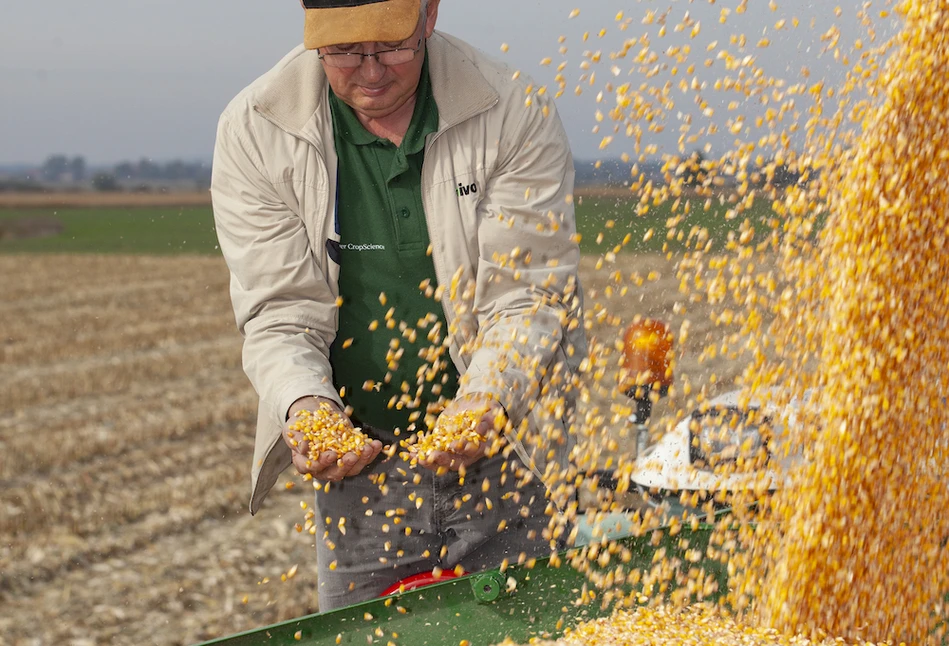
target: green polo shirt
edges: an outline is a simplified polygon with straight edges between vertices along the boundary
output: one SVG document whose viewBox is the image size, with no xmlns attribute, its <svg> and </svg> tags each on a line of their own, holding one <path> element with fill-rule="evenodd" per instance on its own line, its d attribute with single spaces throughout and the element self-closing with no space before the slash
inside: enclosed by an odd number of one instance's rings
<svg viewBox="0 0 949 646">
<path fill-rule="evenodd" d="M 428 252 L 429 240 L 421 193 L 421 174 L 426 136 L 438 129 L 438 111 L 430 86 L 427 57 L 423 67 L 412 120 L 400 147 L 369 132 L 361 125 L 353 111 L 329 90 L 338 170 L 339 288 L 342 304 L 339 310 L 339 332 L 329 354 L 336 388 L 344 391 L 343 402 L 354 410 L 352 416 L 359 423 L 384 431 L 379 439 L 392 442 L 397 434 L 423 427 L 427 406 L 455 396 L 458 376 L 447 349 L 447 326 L 441 304 L 432 296 L 437 285 L 433 261 Z"/>
</svg>

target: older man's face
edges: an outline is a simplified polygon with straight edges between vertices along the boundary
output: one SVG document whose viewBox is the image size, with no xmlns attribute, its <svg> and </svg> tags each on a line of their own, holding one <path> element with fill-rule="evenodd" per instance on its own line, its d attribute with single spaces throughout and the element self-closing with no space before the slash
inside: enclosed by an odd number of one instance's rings
<svg viewBox="0 0 949 646">
<path fill-rule="evenodd" d="M 412 61 L 399 65 L 385 66 L 372 57 L 364 58 L 362 64 L 355 68 L 337 68 L 324 64 L 324 69 L 333 92 L 360 116 L 374 120 L 384 119 L 396 113 L 415 95 L 419 82 L 424 59 L 424 41 Z M 404 47 L 415 48 L 420 38 L 429 38 L 434 31 L 438 4 L 437 0 L 430 0 L 424 21 L 420 21 L 415 33 L 402 43 L 373 43 L 343 44 L 328 49 L 332 51 L 354 51 L 366 53 Z"/>
</svg>

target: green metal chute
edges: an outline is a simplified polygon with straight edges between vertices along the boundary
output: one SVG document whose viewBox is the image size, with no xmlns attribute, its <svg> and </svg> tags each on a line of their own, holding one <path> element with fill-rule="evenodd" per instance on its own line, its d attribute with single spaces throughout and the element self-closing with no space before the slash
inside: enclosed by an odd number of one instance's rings
<svg viewBox="0 0 949 646">
<path fill-rule="evenodd" d="M 330 646 L 349 644 L 363 646 L 367 644 L 421 646 L 459 645 L 464 639 L 473 646 L 495 644 L 509 638 L 524 644 L 532 637 L 557 638 L 570 626 L 612 613 L 613 607 L 591 584 L 584 574 L 566 564 L 584 548 L 577 548 L 560 555 L 561 567 L 552 567 L 550 559 L 538 560 L 533 568 L 511 566 L 502 573 L 497 570 L 461 577 L 420 589 L 286 622 L 209 642 L 206 646 L 248 646 L 260 644 Z M 617 547 L 626 551 L 629 558 L 623 568 L 648 570 L 658 549 L 665 548 L 667 556 L 678 557 L 682 568 L 700 567 L 713 574 L 719 584 L 719 595 L 725 592 L 726 576 L 723 564 L 709 558 L 693 564 L 683 557 L 684 547 L 706 554 L 712 527 L 704 525 L 695 531 L 684 529 L 673 538 L 665 534 L 657 546 L 649 536 L 627 538 L 617 541 Z"/>
</svg>

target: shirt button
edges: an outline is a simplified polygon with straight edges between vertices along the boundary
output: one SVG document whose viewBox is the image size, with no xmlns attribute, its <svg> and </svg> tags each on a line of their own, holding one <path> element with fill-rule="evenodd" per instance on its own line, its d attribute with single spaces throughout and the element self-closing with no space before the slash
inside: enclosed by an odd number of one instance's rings
<svg viewBox="0 0 949 646">
<path fill-rule="evenodd" d="M 401 217 L 405 219 L 407 219 L 410 217 L 410 213 L 408 209 L 407 208 L 403 208 L 400 213 Z"/>
</svg>

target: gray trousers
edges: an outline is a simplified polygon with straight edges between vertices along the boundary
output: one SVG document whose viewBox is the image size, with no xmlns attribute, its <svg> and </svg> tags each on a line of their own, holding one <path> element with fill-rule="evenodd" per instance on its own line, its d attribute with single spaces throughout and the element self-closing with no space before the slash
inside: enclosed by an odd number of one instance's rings
<svg viewBox="0 0 949 646">
<path fill-rule="evenodd" d="M 500 456 L 480 460 L 468 470 L 463 486 L 456 472 L 438 476 L 423 467 L 412 468 L 398 457 L 373 462 L 361 475 L 331 485 L 329 492 L 316 492 L 318 595 L 321 612 L 375 598 L 392 585 L 409 576 L 439 568 L 447 571 L 459 565 L 468 573 L 499 567 L 505 559 L 514 565 L 523 553 L 528 559 L 550 556 L 552 543 L 542 537 L 549 520 L 544 486 L 535 478 L 518 489 L 514 472 L 524 473 L 522 464 L 514 457 L 506 460 Z"/>
</svg>

